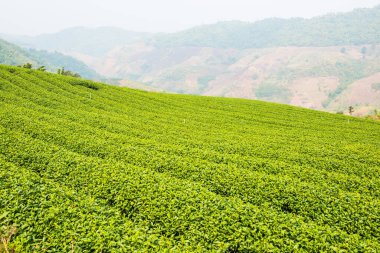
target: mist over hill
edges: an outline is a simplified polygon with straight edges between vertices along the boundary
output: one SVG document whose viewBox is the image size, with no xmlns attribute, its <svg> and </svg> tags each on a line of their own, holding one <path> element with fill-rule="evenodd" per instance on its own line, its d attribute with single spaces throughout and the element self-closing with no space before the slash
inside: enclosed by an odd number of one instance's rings
<svg viewBox="0 0 380 253">
<path fill-rule="evenodd" d="M 371 9 L 358 9 L 348 13 L 330 14 L 309 19 L 300 18 L 282 19 L 277 18 L 267 19 L 253 23 L 236 21 L 222 22 L 216 24 L 199 26 L 179 33 L 159 35 L 153 38 L 152 44 L 161 47 L 182 47 L 186 46 L 197 47 L 230 48 L 244 49 L 251 48 L 285 47 L 289 46 L 310 47 L 322 47 L 329 46 L 350 45 L 373 44 L 380 43 L 380 32 L 378 28 L 380 25 L 380 5 Z"/>
<path fill-rule="evenodd" d="M 116 84 L 172 92 L 235 97 L 239 97 L 284 103 L 316 109 L 332 111 L 344 111 L 350 106 L 355 106 L 357 113 L 364 114 L 380 107 L 379 92 L 377 88 L 377 78 L 380 74 L 379 56 L 380 34 L 380 6 L 372 8 L 355 10 L 351 12 L 331 14 L 309 19 L 300 18 L 282 19 L 274 18 L 252 23 L 236 21 L 230 21 L 196 27 L 181 32 L 166 34 L 152 34 L 127 31 L 119 28 L 105 27 L 93 29 L 87 28 L 70 28 L 54 34 L 47 34 L 33 37 L 19 36 L 4 36 L 10 40 L 23 46 L 48 50 L 56 50 L 79 59 L 104 76 L 117 79 Z"/>
<path fill-rule="evenodd" d="M 51 51 L 72 52 L 78 52 L 89 55 L 97 56 L 101 56 L 111 50 L 115 47 L 131 43 L 133 43 L 150 35 L 151 34 L 145 33 L 127 31 L 123 29 L 114 27 L 87 28 L 81 27 L 72 27 L 53 34 L 45 34 L 34 36 L 1 35 L 5 38 L 23 47 L 43 49 Z"/>
<path fill-rule="evenodd" d="M 351 12 L 331 14 L 308 19 L 302 18 L 293 18 L 289 19 L 271 18 L 256 22 L 226 21 L 213 24 L 200 26 L 174 33 L 161 33 L 157 34 L 128 31 L 120 28 L 112 27 L 87 28 L 81 27 L 69 28 L 54 34 L 44 34 L 36 36 L 1 35 L 5 38 L 26 47 L 31 47 L 49 50 L 77 51 L 85 54 L 98 55 L 107 52 L 115 47 L 140 41 L 156 47 L 197 47 L 230 48 L 240 49 L 297 46 L 304 47 L 316 47 L 350 45 L 375 44 L 380 43 L 380 5 L 373 8 L 357 9 Z"/>
<path fill-rule="evenodd" d="M 49 52 L 45 50 L 25 49 L 8 42 L 0 39 L 0 64 L 17 65 L 22 65 L 26 63 L 31 63 L 35 67 L 45 66 L 48 71 L 55 72 L 60 68 L 65 67 L 65 68 L 77 73 L 86 78 L 93 79 L 99 79 L 100 75 L 94 70 L 89 68 L 86 64 L 74 58 L 64 54 L 56 52 Z"/>
</svg>

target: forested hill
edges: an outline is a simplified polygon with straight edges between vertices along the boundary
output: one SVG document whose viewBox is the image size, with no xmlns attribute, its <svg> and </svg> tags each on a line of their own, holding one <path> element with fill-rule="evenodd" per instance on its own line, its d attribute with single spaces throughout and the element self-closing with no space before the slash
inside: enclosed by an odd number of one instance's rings
<svg viewBox="0 0 380 253">
<path fill-rule="evenodd" d="M 357 9 L 352 12 L 326 15 L 309 19 L 298 18 L 286 19 L 277 19 L 279 18 L 267 19 L 253 23 L 235 21 L 227 22 L 222 22 L 215 24 L 196 27 L 182 32 L 170 34 L 166 34 L 156 37 L 152 41 L 153 45 L 165 47 L 180 47 L 187 46 L 202 47 L 225 48 L 236 48 L 240 49 L 253 48 L 260 48 L 294 46 L 332 46 L 349 45 L 376 44 L 380 43 L 380 5 L 376 7 L 368 9 Z"/>
<path fill-rule="evenodd" d="M 69 55 L 85 63 L 101 75 L 112 79 L 112 83 L 124 86 L 141 87 L 152 90 L 162 90 L 170 92 L 246 98 L 283 103 L 326 111 L 347 113 L 350 106 L 355 107 L 354 115 L 365 115 L 372 114 L 380 109 L 380 90 L 379 86 L 380 68 L 380 6 L 367 9 L 359 9 L 346 13 L 331 14 L 309 19 L 296 18 L 292 19 L 268 19 L 253 23 L 247 23 L 235 21 L 202 26 L 172 34 L 150 34 L 132 32 L 110 27 L 92 28 L 72 28 L 53 34 L 47 34 L 34 37 L 6 37 L 22 46 L 51 50 L 56 50 Z"/>
<path fill-rule="evenodd" d="M 45 66 L 48 71 L 55 72 L 60 68 L 64 67 L 69 70 L 78 73 L 82 76 L 86 78 L 95 79 L 99 79 L 100 75 L 93 70 L 89 68 L 86 64 L 76 59 L 66 55 L 56 52 L 48 52 L 43 50 L 27 49 L 20 48 L 20 47 L 0 39 L 0 64 L 17 65 L 22 65 L 26 63 L 30 63 L 36 67 Z"/>
<path fill-rule="evenodd" d="M 52 51 L 56 50 L 62 52 L 79 52 L 83 54 L 94 56 L 100 56 L 115 48 L 115 47 L 140 41 L 152 35 L 148 33 L 128 31 L 120 28 L 112 27 L 86 28 L 84 27 L 72 27 L 53 34 L 45 34 L 34 36 L 0 35 L 5 39 L 26 48 L 34 48 Z"/>
<path fill-rule="evenodd" d="M 277 18 L 265 19 L 254 23 L 237 21 L 229 21 L 195 27 L 181 32 L 157 34 L 127 31 L 123 29 L 112 27 L 100 27 L 95 29 L 79 27 L 70 28 L 57 33 L 34 36 L 23 36 L 1 35 L 2 37 L 23 47 L 62 51 L 63 52 L 79 52 L 83 54 L 94 56 L 102 56 L 116 47 L 139 42 L 147 43 L 157 47 L 197 47 L 230 48 L 242 49 L 293 46 L 330 46 L 376 44 L 380 44 L 380 5 L 373 8 L 357 9 L 350 12 L 325 15 L 309 19 L 299 18 L 283 19 Z"/>
<path fill-rule="evenodd" d="M 101 252 L 374 252 L 380 251 L 380 159 L 380 124 L 373 121 L 315 111 L 291 106 L 248 100 L 155 93 L 116 87 L 39 71 L 0 65 L 0 237 L 11 238 L 7 246 L 9 252 Z"/>
</svg>

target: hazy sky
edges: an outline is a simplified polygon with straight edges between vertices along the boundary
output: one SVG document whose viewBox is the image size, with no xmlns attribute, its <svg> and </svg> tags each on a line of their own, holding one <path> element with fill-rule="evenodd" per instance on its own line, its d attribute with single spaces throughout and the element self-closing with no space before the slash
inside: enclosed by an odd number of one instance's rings
<svg viewBox="0 0 380 253">
<path fill-rule="evenodd" d="M 372 7 L 380 4 L 380 0 L 322 0 L 316 1 L 294 0 L 263 0 L 259 1 L 249 0 L 126 0 L 65 0 L 61 1 L 49 0 L 0 0 L 0 33 L 25 34 L 37 34 L 57 31 L 74 26 L 86 26 L 90 27 L 107 26 L 114 26 L 136 31 L 161 32 L 170 32 L 177 31 L 197 25 L 213 23 L 219 21 L 233 20 L 254 21 L 269 17 L 310 17 L 335 12 L 343 12 L 362 7 Z"/>
</svg>

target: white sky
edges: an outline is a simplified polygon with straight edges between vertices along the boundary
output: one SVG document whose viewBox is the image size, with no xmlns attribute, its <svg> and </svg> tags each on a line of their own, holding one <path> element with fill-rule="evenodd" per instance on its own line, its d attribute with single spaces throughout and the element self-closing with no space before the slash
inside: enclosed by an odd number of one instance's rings
<svg viewBox="0 0 380 253">
<path fill-rule="evenodd" d="M 197 25 L 206 24 L 229 20 L 254 21 L 270 17 L 311 17 L 334 12 L 344 12 L 363 7 L 373 7 L 380 4 L 380 0 L 321 0 L 317 1 L 297 0 L 263 0 L 259 1 L 251 0 L 121 0 L 0 0 L 0 33 L 21 34 L 35 35 L 35 34 L 55 32 L 69 27 L 78 26 L 96 27 L 103 26 L 114 26 L 136 31 L 159 32 L 172 32 L 182 30 Z"/>
</svg>

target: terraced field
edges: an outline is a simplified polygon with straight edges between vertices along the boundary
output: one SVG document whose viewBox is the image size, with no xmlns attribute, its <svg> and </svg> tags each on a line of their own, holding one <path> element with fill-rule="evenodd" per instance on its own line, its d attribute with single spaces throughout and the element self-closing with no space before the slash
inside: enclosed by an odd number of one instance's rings
<svg viewBox="0 0 380 253">
<path fill-rule="evenodd" d="M 282 105 L 247 100 L 153 93 L 124 88 L 113 87 L 87 81 L 36 71 L 0 65 L 0 224 L 3 239 L 12 234 L 7 248 L 20 252 L 158 252 L 371 252 L 380 252 L 380 123 Z"/>
</svg>

